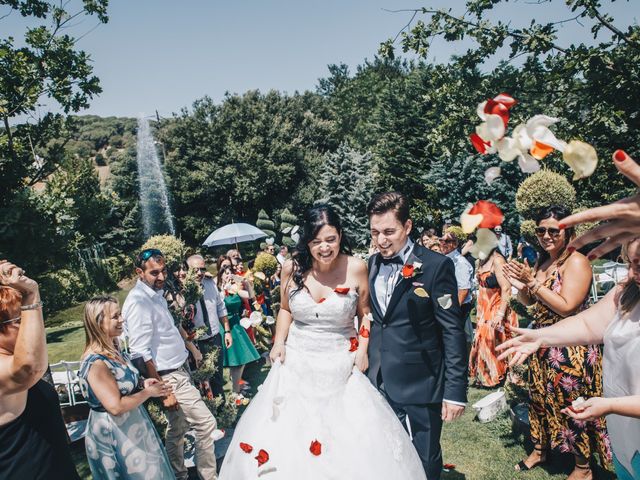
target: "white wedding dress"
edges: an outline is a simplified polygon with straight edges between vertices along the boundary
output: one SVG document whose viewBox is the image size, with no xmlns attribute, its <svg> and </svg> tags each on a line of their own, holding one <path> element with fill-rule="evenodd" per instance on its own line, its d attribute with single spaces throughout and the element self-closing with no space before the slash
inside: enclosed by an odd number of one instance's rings
<svg viewBox="0 0 640 480">
<path fill-rule="evenodd" d="M 407 433 L 384 398 L 354 365 L 355 352 L 350 352 L 352 338 L 356 336 L 354 320 L 358 295 L 354 292 L 343 294 L 334 293 L 321 303 L 316 303 L 307 291 L 303 290 L 291 296 L 290 307 L 293 319 L 286 344 L 286 356 L 283 364 L 276 362 L 253 400 L 239 421 L 221 469 L 220 480 L 252 480 L 258 478 L 268 480 L 426 480 L 423 467 Z M 265 459 L 269 460 L 259 465 L 257 458 Z"/>
</svg>

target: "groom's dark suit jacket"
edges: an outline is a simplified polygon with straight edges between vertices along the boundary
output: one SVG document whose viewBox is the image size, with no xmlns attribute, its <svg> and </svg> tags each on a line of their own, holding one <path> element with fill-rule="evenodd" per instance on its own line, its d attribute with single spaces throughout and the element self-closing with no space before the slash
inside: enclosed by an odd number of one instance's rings
<svg viewBox="0 0 640 480">
<path fill-rule="evenodd" d="M 375 281 L 380 265 L 380 254 L 374 254 L 369 261 L 369 282 L 373 320 L 370 332 L 368 376 L 374 385 L 379 387 L 380 371 L 385 391 L 394 402 L 401 404 L 415 404 L 440 403 L 444 399 L 466 403 L 467 381 L 467 363 L 468 359 L 464 326 L 457 295 L 458 291 L 453 260 L 416 244 L 412 253 L 406 263 L 422 262 L 421 270 L 412 278 L 405 279 L 401 276 L 394 290 L 384 316 L 376 299 Z M 447 294 L 451 295 L 451 305 L 448 309 L 441 306 L 437 300 Z M 418 287 L 427 292 L 428 297 L 422 297 L 414 292 Z"/>
</svg>

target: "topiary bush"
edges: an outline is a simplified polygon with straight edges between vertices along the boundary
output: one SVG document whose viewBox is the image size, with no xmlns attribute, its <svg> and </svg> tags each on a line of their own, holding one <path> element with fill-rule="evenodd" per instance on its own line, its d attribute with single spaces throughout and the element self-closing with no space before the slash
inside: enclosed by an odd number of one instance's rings
<svg viewBox="0 0 640 480">
<path fill-rule="evenodd" d="M 257 272 L 263 272 L 267 278 L 271 277 L 276 271 L 278 265 L 278 261 L 273 255 L 263 252 L 261 252 L 256 256 L 254 264 L 253 270 Z"/>
<path fill-rule="evenodd" d="M 143 250 L 153 248 L 160 250 L 164 255 L 167 267 L 169 271 L 174 271 L 184 258 L 186 249 L 184 242 L 180 239 L 171 235 L 157 235 L 149 238 L 142 246 L 140 250 Z"/>
<path fill-rule="evenodd" d="M 527 219 L 520 223 L 520 234 L 524 237 L 526 241 L 533 245 L 538 245 L 537 238 L 535 232 L 536 225 L 534 220 Z"/>
<path fill-rule="evenodd" d="M 280 226 L 281 231 L 283 232 L 282 241 L 283 244 L 290 248 L 295 247 L 296 243 L 291 237 L 291 232 L 293 228 L 298 223 L 297 217 L 291 213 L 288 209 L 285 209 L 281 212 L 280 217 L 281 221 Z"/>
<path fill-rule="evenodd" d="M 268 237 L 275 238 L 276 234 L 275 231 L 276 227 L 274 222 L 270 218 L 264 209 L 261 209 L 258 214 L 258 219 L 256 223 L 256 227 L 263 231 Z"/>
<path fill-rule="evenodd" d="M 542 169 L 529 177 L 522 182 L 516 193 L 516 207 L 519 213 L 526 219 L 530 219 L 534 217 L 539 209 L 552 205 L 561 205 L 573 210 L 576 206 L 576 192 L 574 188 L 564 176 L 546 169 Z"/>
</svg>

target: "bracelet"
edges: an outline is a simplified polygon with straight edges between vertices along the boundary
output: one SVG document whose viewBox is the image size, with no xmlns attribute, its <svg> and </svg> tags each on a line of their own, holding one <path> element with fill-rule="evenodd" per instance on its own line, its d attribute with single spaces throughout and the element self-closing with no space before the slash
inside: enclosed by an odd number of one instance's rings
<svg viewBox="0 0 640 480">
<path fill-rule="evenodd" d="M 530 292 L 532 295 L 536 295 L 539 290 L 543 287 L 543 284 L 540 282 L 536 280 L 536 281 L 533 287 L 531 289 L 530 287 Z"/>
<path fill-rule="evenodd" d="M 230 333 L 232 332 L 229 330 L 225 330 L 224 332 L 225 334 Z"/>
<path fill-rule="evenodd" d="M 37 302 L 32 304 L 26 305 L 21 306 L 21 311 L 32 310 L 34 310 L 42 307 L 43 306 L 43 302 L 41 301 Z"/>
</svg>

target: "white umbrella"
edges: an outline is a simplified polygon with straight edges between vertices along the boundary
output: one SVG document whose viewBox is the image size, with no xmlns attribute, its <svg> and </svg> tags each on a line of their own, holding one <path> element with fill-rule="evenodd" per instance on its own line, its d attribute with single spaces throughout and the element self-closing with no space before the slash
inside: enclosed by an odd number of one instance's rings
<svg viewBox="0 0 640 480">
<path fill-rule="evenodd" d="M 252 225 L 244 223 L 233 223 L 215 230 L 211 233 L 203 243 L 203 246 L 207 246 L 211 247 L 220 245 L 233 244 L 251 241 L 268 236 L 263 231 Z"/>
</svg>

